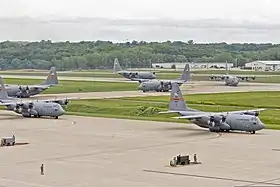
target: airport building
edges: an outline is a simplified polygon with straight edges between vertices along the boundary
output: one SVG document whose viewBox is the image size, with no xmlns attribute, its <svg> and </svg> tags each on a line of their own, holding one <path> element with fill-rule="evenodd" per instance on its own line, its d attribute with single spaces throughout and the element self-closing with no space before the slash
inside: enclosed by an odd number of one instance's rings
<svg viewBox="0 0 280 187">
<path fill-rule="evenodd" d="M 171 62 L 167 63 L 153 63 L 152 66 L 154 68 L 171 69 L 174 64 L 176 67 L 176 69 L 182 69 L 184 68 L 186 63 L 190 63 L 191 70 L 192 69 L 200 69 L 217 68 L 224 68 L 226 67 L 226 63 L 224 62 L 206 62 L 202 63 L 190 62 Z M 228 68 L 232 68 L 233 67 L 233 63 L 228 63 Z"/>
<path fill-rule="evenodd" d="M 252 70 L 261 71 L 276 71 L 280 70 L 280 61 L 263 61 L 257 60 L 259 61 L 255 61 L 247 63 L 245 65 L 246 68 L 251 68 Z"/>
</svg>

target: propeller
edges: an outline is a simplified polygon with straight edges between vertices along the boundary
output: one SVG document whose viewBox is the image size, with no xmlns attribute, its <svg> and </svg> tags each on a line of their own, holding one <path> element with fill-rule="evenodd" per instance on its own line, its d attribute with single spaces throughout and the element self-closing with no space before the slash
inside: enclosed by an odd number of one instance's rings
<svg viewBox="0 0 280 187">
<path fill-rule="evenodd" d="M 224 116 L 222 116 L 222 122 L 225 122 L 226 121 L 226 117 Z"/>
<path fill-rule="evenodd" d="M 64 102 L 65 106 L 66 105 L 70 102 L 70 100 L 66 98 Z"/>
<path fill-rule="evenodd" d="M 32 101 L 30 104 L 29 102 L 28 108 L 31 109 L 33 108 L 34 104 Z"/>
<path fill-rule="evenodd" d="M 209 125 L 214 126 L 216 124 L 214 122 L 215 118 L 216 117 L 212 116 L 211 115 Z"/>
</svg>

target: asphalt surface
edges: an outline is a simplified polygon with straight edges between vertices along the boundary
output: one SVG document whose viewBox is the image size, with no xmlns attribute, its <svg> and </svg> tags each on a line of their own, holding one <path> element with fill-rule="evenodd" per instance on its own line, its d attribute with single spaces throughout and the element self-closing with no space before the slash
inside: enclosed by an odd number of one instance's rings
<svg viewBox="0 0 280 187">
<path fill-rule="evenodd" d="M 67 116 L 62 116 L 59 120 L 51 119 L 24 118 L 7 111 L 1 111 L 0 118 L 0 136 L 5 137 L 15 135 L 18 146 L 0 147 L 1 151 L 0 158 L 0 186 L 17 187 L 75 187 L 90 186 L 107 187 L 120 186 L 141 187 L 145 186 L 149 187 L 192 186 L 222 187 L 243 186 L 280 186 L 280 162 L 279 158 L 280 154 L 280 131 L 263 130 L 253 135 L 246 133 L 228 133 L 218 134 L 199 128 L 194 125 L 158 122 L 153 122 L 113 119 Z M 169 161 L 178 154 L 191 154 L 191 159 L 195 152 L 201 164 L 170 168 Z M 45 175 L 40 175 L 40 165 L 45 164 Z"/>
<path fill-rule="evenodd" d="M 240 84 L 236 87 L 226 86 L 219 82 L 202 81 L 200 82 L 194 82 L 191 84 L 186 84 L 181 86 L 181 89 L 184 94 L 189 94 L 212 93 L 218 93 L 235 92 L 239 92 L 262 91 L 280 91 L 280 84 L 248 83 L 244 83 Z M 170 92 L 148 92 L 144 93 L 138 90 L 136 91 L 123 91 L 101 92 L 92 92 L 84 93 L 86 92 L 76 93 L 51 94 L 43 94 L 31 97 L 34 99 L 38 99 L 61 98 L 65 98 L 65 97 L 69 98 L 73 97 L 73 98 L 77 97 L 81 99 L 94 99 L 111 98 L 134 97 L 158 96 L 163 95 L 170 95 Z"/>
</svg>

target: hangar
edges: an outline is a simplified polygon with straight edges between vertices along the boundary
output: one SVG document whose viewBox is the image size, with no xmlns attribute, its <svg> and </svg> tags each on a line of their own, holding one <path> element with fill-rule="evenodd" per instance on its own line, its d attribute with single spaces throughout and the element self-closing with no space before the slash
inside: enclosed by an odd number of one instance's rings
<svg viewBox="0 0 280 187">
<path fill-rule="evenodd" d="M 255 61 L 247 63 L 245 65 L 246 68 L 252 68 L 254 70 L 267 71 L 272 70 L 270 71 L 275 71 L 280 69 L 280 61 L 261 61 L 257 60 L 259 61 Z"/>
</svg>

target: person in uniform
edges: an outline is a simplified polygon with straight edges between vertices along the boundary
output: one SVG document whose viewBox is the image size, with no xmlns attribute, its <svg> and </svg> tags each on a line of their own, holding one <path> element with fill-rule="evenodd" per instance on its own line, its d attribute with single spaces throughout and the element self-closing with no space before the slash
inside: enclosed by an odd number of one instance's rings
<svg viewBox="0 0 280 187">
<path fill-rule="evenodd" d="M 173 158 L 174 163 L 175 167 L 177 165 L 177 161 L 176 157 Z"/>
<path fill-rule="evenodd" d="M 44 175 L 44 164 L 42 164 L 40 168 L 41 172 L 41 175 Z"/>
<path fill-rule="evenodd" d="M 197 163 L 197 157 L 195 153 L 194 156 L 194 163 Z"/>
</svg>

